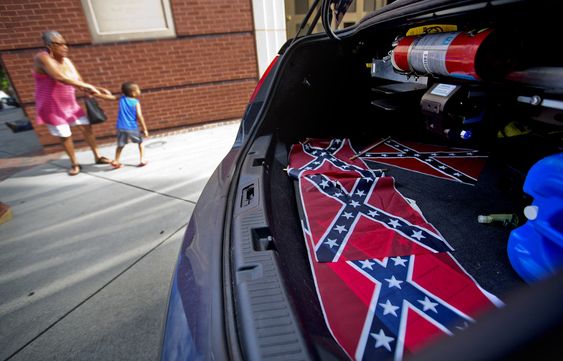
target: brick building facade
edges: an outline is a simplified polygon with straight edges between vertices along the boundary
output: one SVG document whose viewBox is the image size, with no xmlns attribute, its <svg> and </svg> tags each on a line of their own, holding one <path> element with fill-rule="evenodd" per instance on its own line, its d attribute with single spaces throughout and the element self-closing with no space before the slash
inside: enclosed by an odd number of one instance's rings
<svg viewBox="0 0 563 361">
<path fill-rule="evenodd" d="M 41 33 L 47 30 L 58 30 L 70 44 L 69 55 L 86 82 L 107 88 L 116 94 L 120 94 L 120 84 L 124 81 L 136 81 L 144 91 L 141 100 L 149 131 L 167 130 L 185 126 L 240 118 L 258 79 L 258 70 L 252 4 L 252 0 L 170 0 L 170 6 L 176 34 L 173 38 L 100 43 L 93 42 L 82 3 L 78 0 L 3 0 L 0 4 L 0 59 L 25 112 L 32 121 L 35 117 L 34 82 L 32 75 L 32 57 L 42 48 Z M 113 137 L 118 102 L 101 101 L 110 121 L 93 127 L 98 138 Z M 46 150 L 61 149 L 59 139 L 49 135 L 45 126 L 34 126 L 40 141 Z M 80 132 L 75 132 L 75 140 L 81 140 Z"/>
</svg>

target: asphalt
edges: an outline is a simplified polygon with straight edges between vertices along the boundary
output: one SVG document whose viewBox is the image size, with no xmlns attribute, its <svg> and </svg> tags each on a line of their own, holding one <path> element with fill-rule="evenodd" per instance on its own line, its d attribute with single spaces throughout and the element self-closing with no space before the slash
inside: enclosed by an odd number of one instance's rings
<svg viewBox="0 0 563 361">
<path fill-rule="evenodd" d="M 61 154 L 50 153 L 43 153 L 43 148 L 40 143 L 38 138 L 34 131 L 13 132 L 6 124 L 21 121 L 28 121 L 21 108 L 5 108 L 0 110 L 0 182 L 14 174 L 37 165 L 43 164 L 50 160 L 56 159 L 60 158 Z"/>
<path fill-rule="evenodd" d="M 81 149 L 76 153 L 83 169 L 79 175 L 72 177 L 67 175 L 69 163 L 65 154 L 50 155 L 39 164 L 19 168 L 0 182 L 0 202 L 9 205 L 12 211 L 12 219 L 0 225 L 0 360 L 157 360 L 170 282 L 184 232 L 195 205 L 207 180 L 234 142 L 238 126 L 236 121 L 172 134 L 150 137 L 145 141 L 147 166 L 138 169 L 138 151 L 135 145 L 126 145 L 121 158 L 124 168 L 116 170 L 107 165 L 95 165 L 90 149 Z M 0 163 L 19 158 L 21 163 L 34 156 L 14 154 L 13 150 L 3 152 Z M 100 146 L 101 154 L 112 159 L 115 145 Z"/>
</svg>

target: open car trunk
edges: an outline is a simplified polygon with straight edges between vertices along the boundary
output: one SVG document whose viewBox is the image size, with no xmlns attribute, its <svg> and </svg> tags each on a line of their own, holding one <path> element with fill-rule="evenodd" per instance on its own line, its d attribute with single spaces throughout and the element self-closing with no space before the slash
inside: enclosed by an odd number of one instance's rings
<svg viewBox="0 0 563 361">
<path fill-rule="evenodd" d="M 539 2 L 507 2 L 499 5 L 445 11 L 440 7 L 409 14 L 402 8 L 365 20 L 357 27 L 340 34 L 340 42 L 319 34 L 294 42 L 283 55 L 240 172 L 234 208 L 231 239 L 233 281 L 237 323 L 244 355 L 250 359 L 346 359 L 358 357 L 343 348 L 327 324 L 326 308 L 319 300 L 319 287 L 310 263 L 316 261 L 307 248 L 303 227 L 305 215 L 299 181 L 288 174 L 291 149 L 308 144 L 314 149 L 328 149 L 331 139 L 346 142 L 355 154 L 369 148 L 361 159 L 368 169 L 384 170 L 378 174 L 393 178 L 395 189 L 438 231 L 454 250 L 451 254 L 463 269 L 484 289 L 504 301 L 527 285 L 510 263 L 507 249 L 511 231 L 527 222 L 523 210 L 535 200 L 522 189 L 531 167 L 545 157 L 562 152 L 561 134 L 563 87 L 563 58 L 549 49 L 557 30 L 559 12 L 554 6 Z M 377 73 L 388 59 L 394 41 L 413 27 L 432 24 L 451 24 L 466 32 L 492 28 L 500 38 L 488 56 L 498 60 L 498 68 L 486 79 L 479 80 L 435 74 L 417 77 L 398 74 L 394 77 Z M 438 165 L 422 168 L 397 158 L 399 153 L 411 159 L 430 156 L 436 152 L 443 155 L 434 159 L 454 170 L 447 174 L 439 174 Z M 432 112 L 431 88 L 441 84 L 460 93 L 442 103 L 443 111 Z M 509 345 L 497 353 L 490 353 L 476 345 L 474 359 L 508 358 L 515 349 Z M 508 214 L 504 221 L 480 224 L 478 217 L 493 214 Z M 530 104 L 534 96 L 555 101 L 554 108 Z M 457 170 L 472 176 L 464 179 L 452 175 Z M 561 213 L 552 222 L 561 225 Z M 465 140 L 461 132 L 468 130 L 471 134 Z M 448 159 L 447 151 L 460 157 Z M 396 156 L 390 162 L 384 154 Z M 473 169 L 475 159 L 481 162 Z"/>
</svg>

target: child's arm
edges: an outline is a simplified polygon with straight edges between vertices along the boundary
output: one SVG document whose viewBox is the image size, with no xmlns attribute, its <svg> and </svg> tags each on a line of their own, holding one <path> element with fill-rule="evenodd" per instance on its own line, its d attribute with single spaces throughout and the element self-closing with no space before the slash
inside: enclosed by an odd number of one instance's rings
<svg viewBox="0 0 563 361">
<path fill-rule="evenodd" d="M 94 97 L 106 100 L 117 100 L 119 99 L 108 91 L 108 93 L 105 93 L 93 94 Z"/>
<path fill-rule="evenodd" d="M 150 136 L 149 135 L 145 122 L 144 118 L 142 114 L 140 103 L 137 103 L 136 107 L 137 113 L 137 119 L 140 123 L 142 127 L 143 132 L 145 136 L 146 137 Z"/>
</svg>

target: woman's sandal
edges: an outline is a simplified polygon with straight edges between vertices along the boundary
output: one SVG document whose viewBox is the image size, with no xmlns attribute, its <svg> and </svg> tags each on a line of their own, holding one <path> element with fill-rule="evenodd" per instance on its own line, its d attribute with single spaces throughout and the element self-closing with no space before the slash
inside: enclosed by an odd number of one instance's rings
<svg viewBox="0 0 563 361">
<path fill-rule="evenodd" d="M 144 161 L 140 162 L 137 166 L 138 167 L 143 167 L 147 165 L 148 163 L 148 161 Z"/>
<path fill-rule="evenodd" d="M 69 171 L 68 170 L 68 175 L 71 176 L 75 176 L 79 174 L 82 169 L 83 168 L 79 165 L 71 165 L 71 167 Z"/>
<path fill-rule="evenodd" d="M 111 164 L 112 162 L 111 160 L 106 157 L 102 156 L 98 158 L 95 161 L 96 164 Z"/>
</svg>

